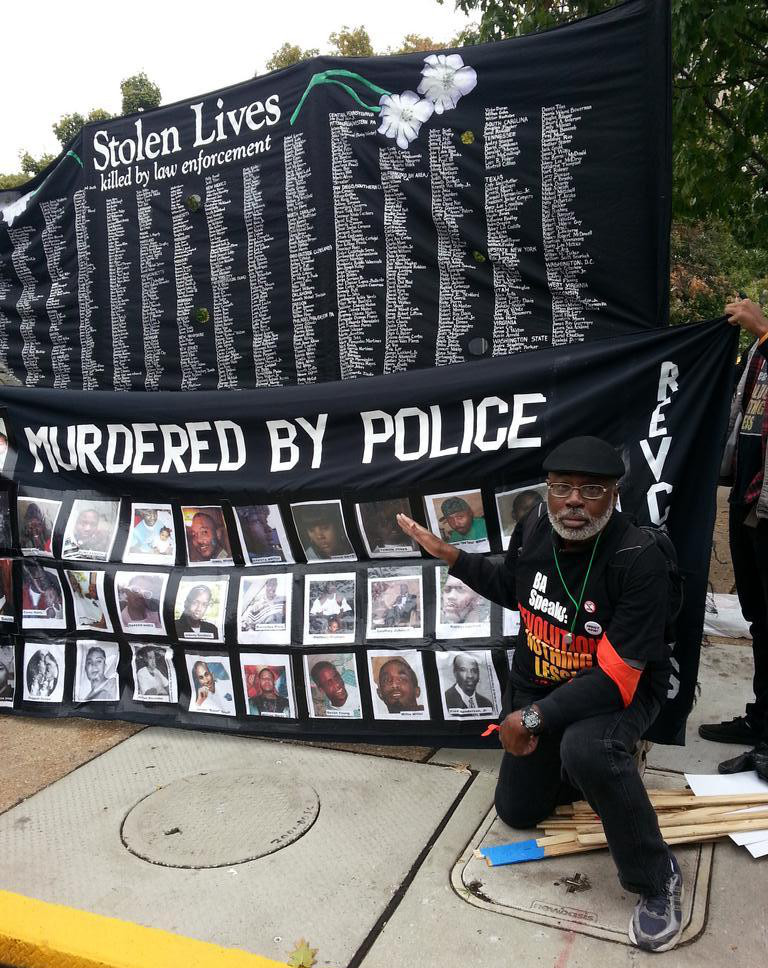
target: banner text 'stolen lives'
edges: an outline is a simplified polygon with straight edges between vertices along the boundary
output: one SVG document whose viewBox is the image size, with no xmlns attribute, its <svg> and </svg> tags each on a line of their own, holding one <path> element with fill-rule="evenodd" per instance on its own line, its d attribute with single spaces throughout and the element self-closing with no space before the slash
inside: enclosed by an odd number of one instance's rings
<svg viewBox="0 0 768 968">
<path fill-rule="evenodd" d="M 418 54 L 362 59 L 320 57 L 233 87 L 140 114 L 88 125 L 48 170 L 17 190 L 0 192 L 0 361 L 28 386 L 96 390 L 230 389 L 308 384 L 441 366 L 471 359 L 470 343 L 498 356 L 658 327 L 666 321 L 670 170 L 668 9 L 665 0 L 633 0 L 613 10 L 552 31 L 432 56 Z M 420 103 L 409 109 L 407 92 Z"/>
</svg>

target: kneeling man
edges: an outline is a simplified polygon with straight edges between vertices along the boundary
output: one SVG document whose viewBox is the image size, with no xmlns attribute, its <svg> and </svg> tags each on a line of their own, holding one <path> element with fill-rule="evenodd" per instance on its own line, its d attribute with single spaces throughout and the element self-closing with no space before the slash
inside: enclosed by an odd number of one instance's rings
<svg viewBox="0 0 768 968">
<path fill-rule="evenodd" d="M 681 936 L 682 879 L 678 863 L 661 836 L 658 823 L 633 757 L 639 741 L 659 712 L 668 688 L 669 660 L 664 635 L 667 593 L 667 562 L 655 542 L 615 509 L 623 463 L 613 447 L 596 437 L 578 437 L 557 446 L 544 461 L 548 492 L 546 515 L 536 508 L 515 528 L 505 560 L 499 565 L 482 556 L 457 550 L 401 514 L 400 526 L 431 554 L 449 562 L 452 574 L 487 598 L 520 613 L 521 618 L 500 733 L 504 751 L 496 793 L 498 816 L 512 827 L 530 828 L 552 813 L 556 806 L 584 796 L 601 819 L 622 887 L 640 896 L 629 926 L 631 943 L 651 952 L 672 949 Z"/>
</svg>

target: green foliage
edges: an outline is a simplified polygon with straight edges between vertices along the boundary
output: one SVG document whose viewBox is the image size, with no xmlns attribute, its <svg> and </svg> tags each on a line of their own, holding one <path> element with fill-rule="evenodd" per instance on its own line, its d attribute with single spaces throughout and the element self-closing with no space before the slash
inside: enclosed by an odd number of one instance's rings
<svg viewBox="0 0 768 968">
<path fill-rule="evenodd" d="M 302 50 L 300 46 L 285 42 L 278 50 L 273 53 L 266 63 L 267 70 L 276 70 L 281 69 L 311 58 L 316 56 L 320 53 L 318 49 L 310 49 Z"/>
<path fill-rule="evenodd" d="M 756 301 L 765 302 L 768 288 L 768 248 L 744 248 L 735 241 L 726 223 L 713 219 L 705 222 L 679 220 L 673 227 L 671 239 L 670 296 L 670 322 L 674 324 L 721 316 L 726 301 L 742 291 Z"/>
<path fill-rule="evenodd" d="M 143 71 L 124 79 L 121 83 L 122 105 L 121 114 L 129 114 L 138 111 L 145 111 L 159 106 L 161 102 L 161 93 L 159 87 L 151 81 Z"/>
<path fill-rule="evenodd" d="M 749 247 L 768 236 L 768 124 L 768 4 L 763 0 L 671 0 L 672 20 L 674 167 L 674 212 L 677 218 L 698 219 L 720 218 L 729 222 L 736 237 Z M 464 43 L 496 40 L 540 30 L 614 6 L 613 0 L 457 0 L 456 6 L 465 13 L 480 12 L 481 18 L 477 27 L 464 32 Z"/>
<path fill-rule="evenodd" d="M 329 38 L 333 54 L 339 56 L 369 57 L 374 55 L 374 51 L 370 37 L 365 27 L 361 26 L 353 29 L 343 25 L 340 31 L 332 33 Z"/>
<path fill-rule="evenodd" d="M 22 173 L 16 173 L 14 174 L 0 174 L 0 191 L 16 188 L 28 180 L 28 176 Z"/>
<path fill-rule="evenodd" d="M 86 123 L 90 122 L 105 121 L 111 119 L 112 115 L 104 109 L 94 108 L 85 118 L 78 112 L 64 115 L 52 125 L 52 129 L 62 147 L 66 146 L 79 132 Z"/>
<path fill-rule="evenodd" d="M 29 179 L 40 173 L 43 170 L 54 160 L 56 156 L 52 154 L 44 154 L 38 158 L 33 157 L 27 150 L 19 154 L 21 172 Z"/>
<path fill-rule="evenodd" d="M 396 48 L 388 50 L 392 54 L 404 54 L 418 52 L 426 52 L 438 50 L 445 45 L 441 41 L 436 41 L 429 37 L 411 33 L 405 35 L 400 45 Z"/>
</svg>

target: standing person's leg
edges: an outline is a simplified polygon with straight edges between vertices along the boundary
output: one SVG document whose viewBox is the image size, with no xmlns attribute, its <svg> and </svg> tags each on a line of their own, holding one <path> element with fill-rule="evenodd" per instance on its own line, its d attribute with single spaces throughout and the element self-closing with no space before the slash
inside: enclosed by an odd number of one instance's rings
<svg viewBox="0 0 768 968">
<path fill-rule="evenodd" d="M 768 569 L 768 522 L 760 522 L 757 528 L 748 527 L 743 523 L 750 509 L 740 505 L 729 505 L 729 544 L 738 598 L 744 618 L 750 625 L 753 655 L 753 700 L 747 701 L 745 715 L 737 715 L 734 719 L 718 723 L 702 724 L 698 732 L 703 738 L 713 741 L 754 745 L 760 738 L 761 726 L 760 719 L 765 717 L 768 689 L 768 601 L 767 597 Z"/>
<path fill-rule="evenodd" d="M 667 950 L 676 944 L 682 930 L 682 880 L 677 862 L 661 836 L 656 816 L 632 755 L 638 742 L 659 711 L 659 702 L 641 692 L 627 708 L 614 714 L 593 717 L 571 724 L 564 732 L 561 744 L 561 756 L 565 774 L 577 785 L 602 821 L 610 851 L 617 868 L 620 882 L 626 890 L 641 895 L 630 925 L 630 939 L 640 948 L 657 951 Z"/>
<path fill-rule="evenodd" d="M 758 735 L 757 740 L 768 744 L 768 520 L 761 519 L 755 528 L 745 528 L 750 534 L 758 579 L 762 593 L 762 617 L 752 623 L 754 670 L 753 686 L 755 695 L 755 701 L 749 714 L 752 723 Z"/>
</svg>

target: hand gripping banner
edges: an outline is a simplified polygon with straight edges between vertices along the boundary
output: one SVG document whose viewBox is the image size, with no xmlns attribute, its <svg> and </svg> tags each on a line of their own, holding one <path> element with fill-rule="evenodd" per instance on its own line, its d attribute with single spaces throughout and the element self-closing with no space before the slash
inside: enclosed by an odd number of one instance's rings
<svg viewBox="0 0 768 968">
<path fill-rule="evenodd" d="M 498 718 L 516 617 L 467 592 L 395 527 L 400 509 L 471 553 L 501 555 L 515 523 L 542 492 L 542 457 L 571 435 L 594 434 L 610 440 L 624 456 L 621 506 L 641 523 L 666 524 L 677 549 L 686 587 L 668 702 L 654 729 L 654 738 L 679 743 L 695 689 L 719 461 L 726 420 L 736 333 L 721 320 L 455 366 L 340 383 L 220 392 L 134 394 L 0 387 L 5 489 L 2 493 L 3 587 L 0 707 L 25 714 L 88 716 L 281 735 L 438 744 L 476 744 L 485 725 Z M 460 691 L 468 663 L 475 690 L 475 705 L 464 706 Z"/>
<path fill-rule="evenodd" d="M 87 125 L 50 168 L 24 187 L 0 193 L 0 360 L 27 386 L 94 390 L 239 389 L 316 383 L 403 372 L 597 339 L 663 325 L 667 318 L 670 193 L 670 82 L 667 0 L 631 0 L 615 9 L 551 31 L 450 52 L 369 58 L 319 57 L 239 85 L 139 114 Z"/>
</svg>

